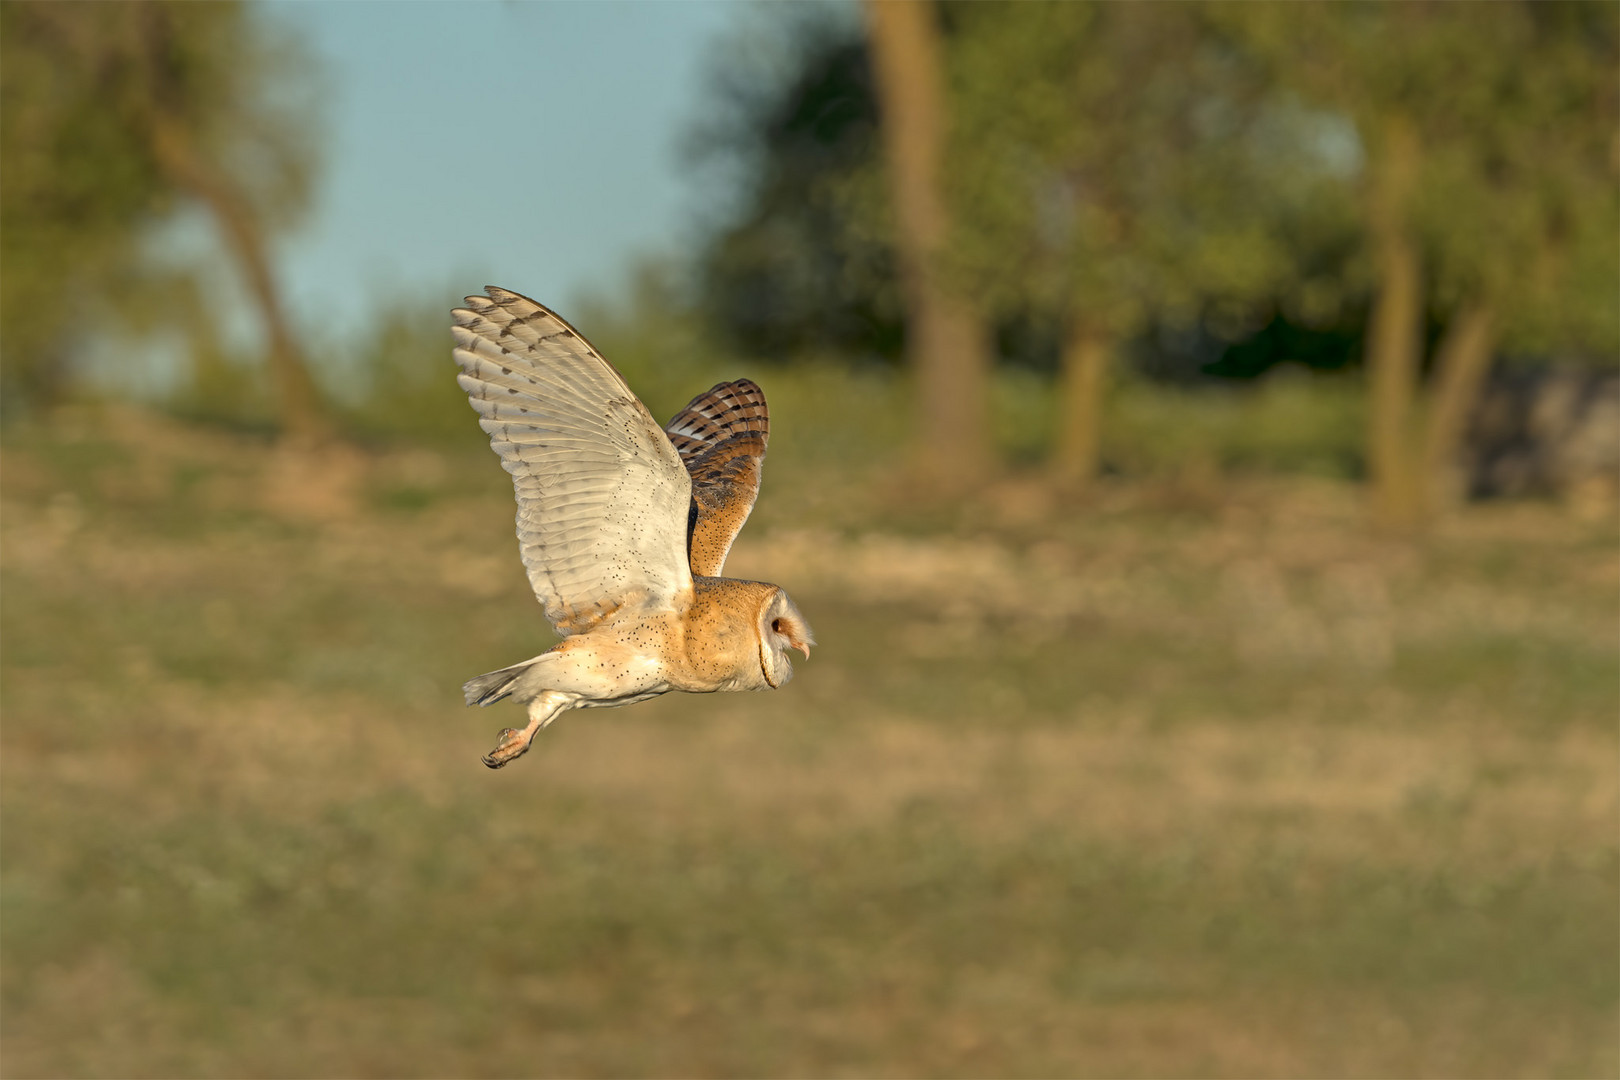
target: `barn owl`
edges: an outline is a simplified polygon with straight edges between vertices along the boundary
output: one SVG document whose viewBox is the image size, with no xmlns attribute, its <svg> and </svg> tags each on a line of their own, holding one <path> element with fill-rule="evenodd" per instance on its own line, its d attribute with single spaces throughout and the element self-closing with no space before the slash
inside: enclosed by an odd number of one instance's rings
<svg viewBox="0 0 1620 1080">
<path fill-rule="evenodd" d="M 788 594 L 776 585 L 721 577 L 723 561 L 754 505 L 770 432 L 764 393 L 748 379 L 720 384 L 697 396 L 662 429 L 615 368 L 570 325 L 542 305 L 505 289 L 490 287 L 452 312 L 458 378 L 514 485 L 521 557 L 534 591 L 562 642 L 533 659 L 470 679 L 463 687 L 466 703 L 486 706 L 509 696 L 528 707 L 527 727 L 504 730 L 483 763 L 496 769 L 527 752 L 535 735 L 568 709 L 628 705 L 675 690 L 693 693 L 770 689 L 785 685 L 792 675 L 789 648 L 808 653 L 815 642 L 810 627 Z"/>
</svg>

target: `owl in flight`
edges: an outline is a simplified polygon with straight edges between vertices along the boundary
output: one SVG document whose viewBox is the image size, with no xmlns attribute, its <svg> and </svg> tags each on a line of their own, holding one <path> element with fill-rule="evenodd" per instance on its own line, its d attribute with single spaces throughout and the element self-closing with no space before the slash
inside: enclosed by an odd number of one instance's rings
<svg viewBox="0 0 1620 1080">
<path fill-rule="evenodd" d="M 785 684 L 793 674 L 787 650 L 808 651 L 815 641 L 806 621 L 786 592 L 772 584 L 719 577 L 725 557 L 755 502 L 769 435 L 768 411 L 761 388 L 747 379 L 721 384 L 696 397 L 662 429 L 613 366 L 565 321 L 539 303 L 504 289 L 490 287 L 452 312 L 458 379 L 515 486 L 520 554 L 532 586 L 561 642 L 533 659 L 473 678 L 463 686 L 467 704 L 488 705 L 510 696 L 529 708 L 526 728 L 504 730 L 484 764 L 497 769 L 526 752 L 536 734 L 567 709 L 628 705 L 675 690 L 693 693 L 771 689 Z"/>
</svg>

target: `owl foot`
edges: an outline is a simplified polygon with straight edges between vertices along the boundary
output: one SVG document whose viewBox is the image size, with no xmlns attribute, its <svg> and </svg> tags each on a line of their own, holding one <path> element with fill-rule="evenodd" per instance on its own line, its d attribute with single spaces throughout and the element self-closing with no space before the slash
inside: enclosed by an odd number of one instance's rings
<svg viewBox="0 0 1620 1080">
<path fill-rule="evenodd" d="M 497 746 L 490 754 L 483 756 L 482 762 L 491 769 L 498 769 L 525 753 L 530 747 L 534 733 L 533 729 L 516 729 L 508 728 L 501 732 Z"/>
<path fill-rule="evenodd" d="M 491 753 L 482 758 L 483 763 L 491 769 L 497 769 L 527 752 L 535 736 L 555 719 L 558 714 L 571 707 L 577 698 L 571 695 L 547 689 L 539 693 L 528 705 L 529 723 L 525 729 L 506 728 L 501 732 L 497 746 Z"/>
</svg>

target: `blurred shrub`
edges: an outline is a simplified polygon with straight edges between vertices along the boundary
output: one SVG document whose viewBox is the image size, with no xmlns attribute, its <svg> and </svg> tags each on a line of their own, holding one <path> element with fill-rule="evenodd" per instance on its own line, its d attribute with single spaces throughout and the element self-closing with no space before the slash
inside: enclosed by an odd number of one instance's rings
<svg viewBox="0 0 1620 1080">
<path fill-rule="evenodd" d="M 1130 475 L 1167 475 L 1191 468 L 1244 469 L 1348 477 L 1357 475 L 1361 469 L 1364 397 L 1359 382 L 1348 378 L 1313 376 L 1294 367 L 1283 367 L 1259 383 L 1239 389 L 1189 389 L 1141 381 L 1124 381 L 1115 387 L 1109 402 L 1110 424 L 1103 453 L 1108 464 Z"/>
<path fill-rule="evenodd" d="M 434 444 L 463 443 L 470 445 L 482 439 L 476 420 L 455 380 L 449 310 L 460 301 L 460 293 L 448 288 L 424 294 L 379 301 L 373 323 L 359 332 L 346 347 L 336 348 L 321 369 L 330 376 L 329 390 L 339 399 L 345 429 L 370 438 Z"/>
<path fill-rule="evenodd" d="M 1110 419 L 1102 453 L 1108 470 L 1135 478 L 1178 476 L 1190 470 L 1277 472 L 1348 478 L 1361 475 L 1364 395 L 1353 377 L 1317 375 L 1287 364 L 1263 379 L 1235 384 L 1169 383 L 1125 375 L 1108 391 L 1106 407 Z M 1008 368 L 998 372 L 993 386 L 997 442 L 1010 461 L 1030 465 L 1044 459 L 1057 430 L 1057 406 L 1050 377 L 1026 369 Z"/>
<path fill-rule="evenodd" d="M 1020 366 L 1010 366 L 999 369 L 994 375 L 991 388 L 993 434 L 996 446 L 1009 461 L 1021 465 L 1033 464 L 1045 458 L 1047 450 L 1056 437 L 1057 413 L 1051 374 Z"/>
<path fill-rule="evenodd" d="M 773 417 L 771 472 L 843 474 L 881 472 L 903 459 L 911 435 L 911 381 L 906 371 L 852 362 L 836 352 L 798 357 L 792 364 L 740 353 L 715 340 L 696 305 L 683 294 L 677 264 L 646 259 L 622 293 L 586 295 L 561 312 L 617 367 L 660 422 L 715 382 L 749 376 L 766 388 Z M 1265 378 L 1238 383 L 1168 383 L 1125 373 L 1109 392 L 1110 430 L 1103 449 L 1109 469 L 1133 478 L 1177 475 L 1189 468 L 1257 470 L 1348 477 L 1360 474 L 1363 395 L 1354 377 L 1309 372 L 1295 364 L 1283 364 Z M 321 365 L 345 416 L 345 428 L 365 438 L 450 448 L 480 446 L 483 437 L 454 378 L 446 291 L 380 303 L 375 321 Z M 996 440 L 1009 461 L 1028 464 L 1044 459 L 1055 436 L 1057 419 L 1052 372 L 1007 365 L 996 372 L 992 386 Z M 253 421 L 251 380 L 259 373 L 221 357 L 204 367 L 223 383 L 194 399 L 217 407 L 226 400 L 244 403 L 234 422 Z"/>
<path fill-rule="evenodd" d="M 233 428 L 269 431 L 275 427 L 274 401 L 267 373 L 255 357 L 244 356 L 222 344 L 217 335 L 205 332 L 189 343 L 190 370 L 185 381 L 171 392 L 163 403 L 166 410 L 182 418 Z"/>
</svg>

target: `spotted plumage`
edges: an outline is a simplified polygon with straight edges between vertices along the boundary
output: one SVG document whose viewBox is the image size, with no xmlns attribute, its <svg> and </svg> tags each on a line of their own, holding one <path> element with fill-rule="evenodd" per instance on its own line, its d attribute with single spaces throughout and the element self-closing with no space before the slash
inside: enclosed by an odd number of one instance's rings
<svg viewBox="0 0 1620 1080">
<path fill-rule="evenodd" d="M 563 641 L 538 657 L 472 679 L 463 687 L 468 704 L 487 705 L 509 696 L 529 707 L 526 729 L 507 729 L 485 763 L 495 769 L 526 752 L 535 734 L 566 709 L 628 705 L 673 690 L 697 693 L 775 688 L 791 679 L 790 647 L 809 655 L 813 634 L 792 600 L 776 585 L 719 577 L 725 557 L 755 503 L 769 434 L 768 412 L 762 390 L 748 379 L 720 384 L 695 398 L 662 429 L 611 364 L 559 316 L 520 294 L 492 287 L 453 312 L 458 378 L 515 487 L 520 554 L 536 596 Z"/>
</svg>

